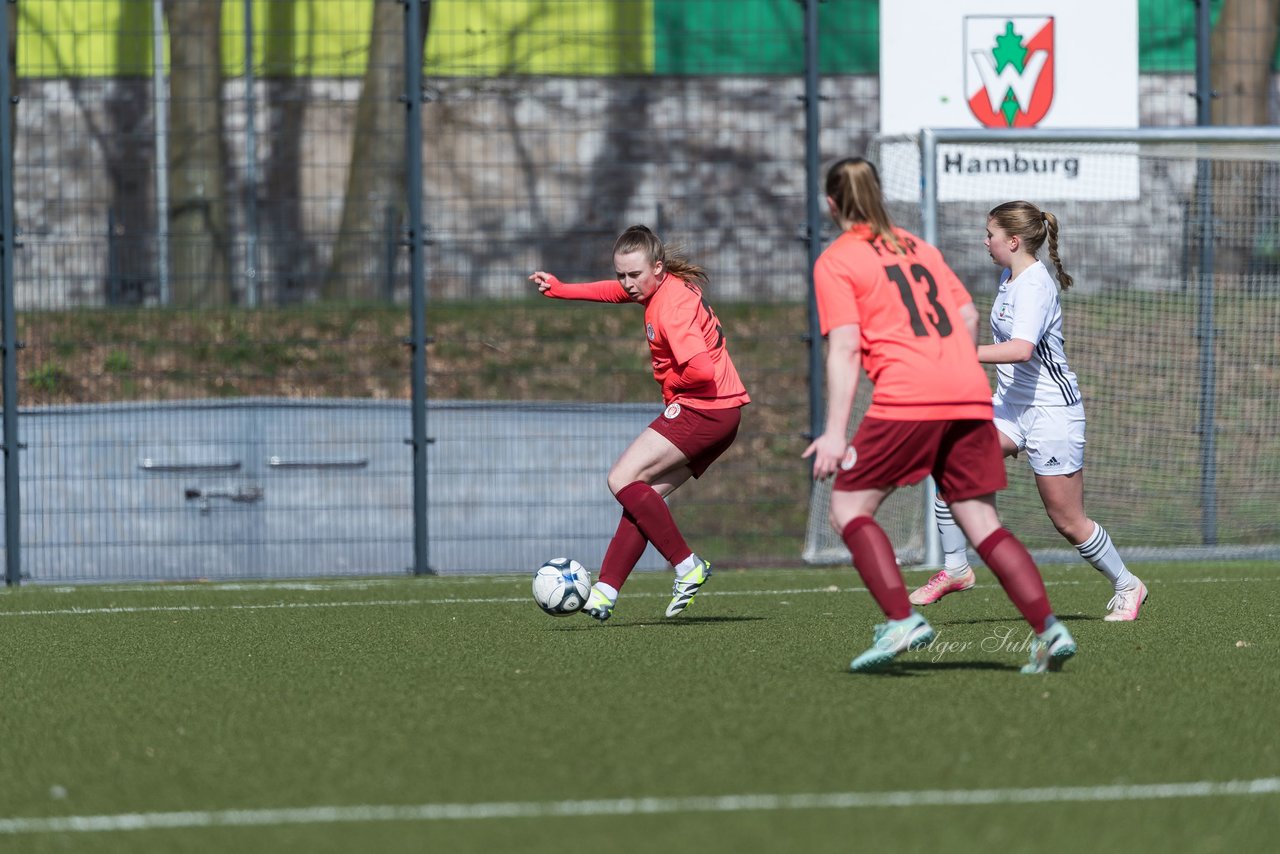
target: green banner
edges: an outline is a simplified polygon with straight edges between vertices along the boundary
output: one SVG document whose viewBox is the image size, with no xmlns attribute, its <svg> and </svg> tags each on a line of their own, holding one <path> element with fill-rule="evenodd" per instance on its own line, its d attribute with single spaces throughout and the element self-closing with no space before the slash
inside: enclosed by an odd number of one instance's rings
<svg viewBox="0 0 1280 854">
<path fill-rule="evenodd" d="M 654 0 L 655 72 L 666 75 L 798 75 L 804 71 L 804 7 L 794 0 L 741 0 L 729 4 L 720 0 Z M 878 42 L 879 0 L 829 0 L 819 5 L 820 67 L 824 73 L 871 74 L 878 73 Z"/>
<path fill-rule="evenodd" d="M 795 75 L 803 72 L 803 4 L 794 0 L 434 0 L 431 9 L 425 72 L 433 76 L 574 75 Z M 27 78 L 102 77 L 151 74 L 152 0 L 20 0 L 18 8 L 18 75 Z M 254 72 L 268 76 L 359 77 L 367 64 L 373 0 L 253 0 Z M 827 74 L 877 74 L 879 65 L 879 0 L 824 0 L 819 7 L 822 73 Z M 1195 3 L 1178 0 L 1139 0 L 1140 71 L 1154 73 L 1189 73 L 1195 69 Z M 222 38 L 225 75 L 239 76 L 244 66 L 244 0 L 224 0 Z"/>
</svg>

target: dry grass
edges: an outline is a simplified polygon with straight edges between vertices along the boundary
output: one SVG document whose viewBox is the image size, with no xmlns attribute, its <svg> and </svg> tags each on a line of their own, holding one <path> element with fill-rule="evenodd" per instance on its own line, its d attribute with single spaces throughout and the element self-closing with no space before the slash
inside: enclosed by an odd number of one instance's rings
<svg viewBox="0 0 1280 854">
<path fill-rule="evenodd" d="M 410 395 L 409 317 L 403 306 L 311 306 L 290 309 L 193 312 L 150 310 L 25 313 L 19 318 L 21 406 L 240 397 L 408 399 Z M 1197 543 L 1199 535 L 1201 349 L 1196 338 L 1198 304 L 1193 294 L 1123 294 L 1070 297 L 1066 305 L 1069 355 L 1085 392 L 1089 416 L 1089 508 L 1120 541 L 1138 544 Z M 803 545 L 809 484 L 800 456 L 810 426 L 806 310 L 802 304 L 725 304 L 717 306 L 733 356 L 752 396 L 738 441 L 709 476 L 677 493 L 678 517 L 692 536 L 749 561 L 795 561 Z M 659 391 L 649 371 L 640 307 L 528 299 L 508 302 L 432 303 L 428 310 L 427 395 L 432 399 L 659 403 Z M 1280 299 L 1225 293 L 1215 318 L 1218 519 L 1223 543 L 1275 542 L 1275 484 L 1280 478 L 1280 334 Z M 1034 544 L 1058 546 L 1021 459 L 1011 462 L 1011 490 L 1001 500 L 1008 523 Z"/>
</svg>

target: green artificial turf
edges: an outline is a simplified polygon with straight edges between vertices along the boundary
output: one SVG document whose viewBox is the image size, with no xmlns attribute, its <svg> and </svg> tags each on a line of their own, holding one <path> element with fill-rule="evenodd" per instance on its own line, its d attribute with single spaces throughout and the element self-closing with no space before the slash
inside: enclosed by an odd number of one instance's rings
<svg viewBox="0 0 1280 854">
<path fill-rule="evenodd" d="M 1104 623 L 1108 585 L 1088 567 L 1045 569 L 1050 597 L 1081 645 L 1062 674 L 1020 675 L 1026 626 L 985 570 L 978 587 L 923 610 L 939 631 L 933 648 L 906 654 L 881 675 L 850 675 L 847 661 L 866 646 L 879 613 L 851 569 L 720 570 L 684 617 L 663 619 L 670 576 L 639 573 L 627 584 L 611 622 L 547 617 L 531 602 L 527 576 L 74 588 L 26 587 L 0 596 L 0 632 L 7 653 L 0 694 L 4 731 L 0 746 L 0 831 L 9 819 L 192 812 L 181 824 L 224 821 L 224 810 L 458 804 L 465 815 L 388 821 L 371 814 L 329 824 L 310 814 L 255 816 L 248 826 L 195 826 L 87 832 L 1 832 L 0 851 L 220 852 L 337 851 L 994 851 L 1263 851 L 1280 829 L 1280 793 L 1027 803 L 763 808 L 765 803 L 685 810 L 671 806 L 689 798 L 820 795 L 1086 787 L 1271 779 L 1280 775 L 1275 708 L 1280 692 L 1275 629 L 1280 576 L 1274 563 L 1138 565 L 1152 595 L 1137 624 Z M 556 815 L 548 804 L 584 801 L 607 813 Z M 519 804 L 526 817 L 485 817 L 481 805 Z M 654 812 L 603 801 L 661 798 Z"/>
</svg>

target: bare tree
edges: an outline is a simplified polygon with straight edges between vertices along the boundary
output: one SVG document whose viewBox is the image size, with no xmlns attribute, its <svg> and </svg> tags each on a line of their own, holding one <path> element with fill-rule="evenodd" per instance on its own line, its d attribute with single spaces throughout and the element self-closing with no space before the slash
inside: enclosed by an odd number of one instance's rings
<svg viewBox="0 0 1280 854">
<path fill-rule="evenodd" d="M 302 172 L 304 135 L 298 131 L 305 121 L 307 84 L 298 78 L 296 67 L 296 0 L 276 0 L 268 5 L 263 72 L 268 113 L 266 138 L 269 142 L 264 167 L 265 196 L 260 200 L 266 239 L 265 281 L 274 285 L 277 303 L 293 303 L 304 299 L 316 262 L 314 248 L 307 240 L 302 215 Z"/>
<path fill-rule="evenodd" d="M 1277 45 L 1277 27 L 1280 23 L 1280 0 L 1225 0 L 1211 37 L 1210 64 L 1211 86 L 1215 94 L 1211 109 L 1211 120 L 1214 125 L 1243 125 L 1254 126 L 1270 124 L 1270 101 L 1273 60 Z M 1220 274 L 1237 275 L 1246 271 L 1253 255 L 1258 226 L 1258 208 L 1267 165 L 1256 161 L 1228 161 L 1214 162 L 1212 170 L 1214 241 L 1221 250 L 1215 254 L 1215 267 Z"/>
<path fill-rule="evenodd" d="M 593 161 L 585 168 L 581 183 L 584 190 L 573 221 L 547 245 L 544 253 L 546 269 L 587 272 L 609 262 L 608 253 L 600 251 L 629 223 L 617 221 L 618 212 L 627 209 L 645 174 L 643 163 L 652 156 L 648 141 L 632 129 L 650 126 L 653 108 L 652 81 L 635 75 L 634 70 L 644 66 L 644 51 L 637 40 L 619 39 L 621 55 L 615 57 L 627 74 L 614 82 L 618 94 L 606 100 L 602 125 L 606 141 Z M 647 25 L 640 18 L 644 11 L 630 4 L 609 4 L 609 27 L 616 34 L 641 31 Z M 667 239 L 665 222 L 653 221 L 648 223 Z M 512 120 L 511 133 L 521 149 L 520 130 Z M 529 198 L 539 205 L 538 193 L 529 192 Z M 526 171 L 532 181 L 534 168 Z"/>
<path fill-rule="evenodd" d="M 231 303 L 230 266 L 222 102 L 221 31 L 222 0 L 162 0 L 169 31 L 170 59 L 170 247 L 173 304 L 187 306 L 217 306 Z"/>
<path fill-rule="evenodd" d="M 1242 125 L 1257 126 L 1270 124 L 1271 70 L 1277 47 L 1277 28 L 1280 23 L 1280 0 L 1225 0 L 1211 38 L 1211 58 L 1210 65 L 1212 85 L 1216 95 L 1212 105 L 1212 122 L 1216 125 Z"/>
<path fill-rule="evenodd" d="M 110 209 L 111 251 L 105 291 L 107 304 L 139 304 L 145 296 L 147 282 L 155 279 L 155 266 L 153 246 L 155 216 L 147 194 L 151 184 L 153 148 L 147 141 L 148 119 L 152 114 L 146 77 L 147 60 L 152 44 L 150 0 L 122 0 L 119 20 L 115 34 L 116 54 L 121 63 L 118 76 L 109 82 L 109 95 L 106 101 L 106 132 L 99 134 L 111 195 Z"/>
<path fill-rule="evenodd" d="M 405 4 L 399 0 L 374 0 L 368 61 L 357 106 L 352 151 L 340 225 L 322 295 L 328 299 L 373 299 L 379 292 L 379 260 L 385 256 L 386 235 L 403 220 L 406 205 L 405 145 L 404 64 Z M 418 0 L 423 6 L 422 36 L 425 44 L 431 6 L 430 0 Z M 410 192 L 420 192 L 420 188 L 410 188 Z"/>
</svg>

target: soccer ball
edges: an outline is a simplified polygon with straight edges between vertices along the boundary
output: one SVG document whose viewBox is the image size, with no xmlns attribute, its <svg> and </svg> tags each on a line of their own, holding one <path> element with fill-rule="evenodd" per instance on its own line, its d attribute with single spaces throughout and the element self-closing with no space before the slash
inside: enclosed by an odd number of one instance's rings
<svg viewBox="0 0 1280 854">
<path fill-rule="evenodd" d="M 538 605 L 547 613 L 554 616 L 566 616 L 582 611 L 591 589 L 591 579 L 589 571 L 577 561 L 569 558 L 555 558 L 545 562 L 534 574 L 532 585 L 533 596 Z"/>
</svg>

